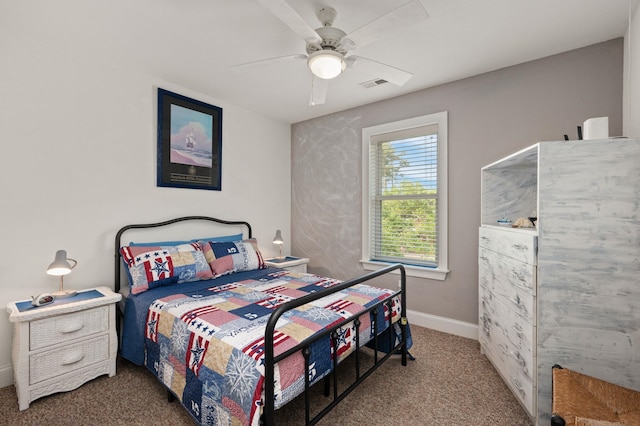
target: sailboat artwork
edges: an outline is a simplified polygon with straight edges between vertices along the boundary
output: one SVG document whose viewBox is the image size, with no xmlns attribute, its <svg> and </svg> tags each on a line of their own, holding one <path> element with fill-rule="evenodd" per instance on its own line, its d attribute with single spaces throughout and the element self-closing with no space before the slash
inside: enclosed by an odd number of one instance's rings
<svg viewBox="0 0 640 426">
<path fill-rule="evenodd" d="M 220 191 L 221 187 L 222 122 L 222 108 L 158 88 L 158 114 L 157 187 L 168 187 L 211 190 Z"/>
<path fill-rule="evenodd" d="M 213 125 L 211 116 L 203 113 L 176 105 L 171 105 L 171 118 L 170 163 L 210 168 L 213 166 L 212 155 L 213 146 L 212 141 L 212 131 Z"/>
</svg>

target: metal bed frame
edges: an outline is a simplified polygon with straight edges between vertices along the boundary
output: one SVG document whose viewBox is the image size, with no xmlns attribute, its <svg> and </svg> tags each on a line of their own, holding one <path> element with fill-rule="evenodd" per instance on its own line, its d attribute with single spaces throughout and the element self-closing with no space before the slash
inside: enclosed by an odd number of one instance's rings
<svg viewBox="0 0 640 426">
<path fill-rule="evenodd" d="M 395 264 L 343 282 L 327 289 L 295 299 L 279 306 L 271 315 L 267 323 L 265 331 L 265 403 L 260 424 L 267 426 L 275 426 L 274 387 L 266 385 L 274 382 L 274 371 L 276 363 L 296 352 L 301 351 L 305 360 L 305 388 L 304 392 L 305 410 L 305 425 L 314 425 L 388 359 L 395 354 L 401 354 L 401 364 L 406 367 L 408 354 L 407 341 L 406 292 L 406 275 L 404 267 L 400 264 Z M 289 310 L 358 284 L 363 283 L 396 270 L 400 272 L 400 289 L 374 305 L 338 323 L 334 327 L 315 334 L 298 345 L 277 356 L 274 355 L 274 332 L 278 319 Z M 310 384 L 308 373 L 309 369 L 310 345 L 329 334 L 333 348 L 333 369 L 324 379 L 324 396 L 333 398 L 312 418 L 309 394 Z M 356 337 L 355 351 L 348 356 L 355 357 L 355 377 L 345 389 L 338 391 L 337 355 L 338 339 L 337 329 L 354 321 Z M 126 225 L 118 231 L 115 238 L 115 291 L 119 292 L 121 285 L 121 264 L 119 251 L 123 234 L 128 230 L 161 227 L 184 221 L 210 221 L 225 225 L 233 225 L 246 226 L 248 233 L 248 238 L 252 238 L 252 229 L 250 223 L 243 221 L 230 221 L 204 216 L 187 216 L 156 223 Z M 394 345 L 396 339 L 391 324 L 387 330 L 387 348 L 392 348 L 382 356 L 378 348 L 380 342 L 379 333 L 384 331 L 377 323 L 377 313 L 386 306 L 391 313 L 392 301 L 396 296 L 400 296 L 401 304 L 401 314 L 399 322 L 401 330 L 401 341 Z M 366 369 L 361 368 L 361 352 L 359 330 L 360 316 L 374 314 L 372 325 L 376 331 L 373 340 L 373 363 Z M 118 310 L 116 329 L 120 332 L 120 323 L 123 313 Z M 171 401 L 175 399 L 174 395 L 167 389 Z"/>
</svg>

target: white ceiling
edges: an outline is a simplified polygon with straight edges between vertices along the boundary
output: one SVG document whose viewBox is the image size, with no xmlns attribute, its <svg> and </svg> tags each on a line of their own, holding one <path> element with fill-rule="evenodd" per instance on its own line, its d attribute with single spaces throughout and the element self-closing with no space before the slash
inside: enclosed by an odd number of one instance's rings
<svg viewBox="0 0 640 426">
<path fill-rule="evenodd" d="M 402 87 L 386 84 L 366 90 L 357 84 L 377 76 L 365 75 L 353 68 L 331 81 L 324 106 L 308 106 L 312 79 L 304 61 L 281 63 L 259 70 L 241 73 L 230 70 L 231 66 L 257 60 L 305 52 L 305 42 L 256 0 L 119 0 L 107 2 L 76 0 L 63 2 L 40 2 L 38 13 L 46 20 L 67 13 L 72 17 L 61 20 L 58 31 L 81 37 L 106 54 L 126 57 L 127 61 L 179 86 L 246 108 L 287 123 L 292 123 L 376 101 L 623 36 L 628 28 L 629 10 L 634 11 L 640 0 L 420 0 L 430 18 L 410 28 L 402 28 L 351 53 L 411 72 L 415 75 Z M 399 6 L 408 0 L 288 0 L 289 4 L 314 28 L 320 26 L 314 13 L 322 7 L 331 6 L 339 12 L 334 25 L 348 33 Z M 10 8 L 21 8 L 24 2 L 11 2 Z"/>
</svg>

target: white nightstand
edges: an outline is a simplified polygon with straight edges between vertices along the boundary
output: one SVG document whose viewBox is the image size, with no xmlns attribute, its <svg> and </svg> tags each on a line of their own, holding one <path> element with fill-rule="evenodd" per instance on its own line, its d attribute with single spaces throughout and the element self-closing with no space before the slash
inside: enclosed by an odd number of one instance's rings
<svg viewBox="0 0 640 426">
<path fill-rule="evenodd" d="M 283 258 L 276 258 L 266 259 L 264 263 L 268 266 L 286 269 L 292 271 L 306 273 L 307 271 L 307 265 L 309 262 L 309 258 L 300 258 L 291 256 L 287 256 Z"/>
<path fill-rule="evenodd" d="M 112 376 L 116 374 L 117 337 L 115 325 L 115 305 L 122 297 L 105 286 L 93 289 L 79 291 L 77 295 L 69 298 L 56 300 L 53 304 L 40 307 L 32 307 L 29 301 L 11 302 L 7 304 L 9 319 L 14 325 L 12 356 L 15 383 L 20 411 L 27 409 L 31 401 L 53 393 L 73 390 L 90 380 L 105 374 Z"/>
</svg>

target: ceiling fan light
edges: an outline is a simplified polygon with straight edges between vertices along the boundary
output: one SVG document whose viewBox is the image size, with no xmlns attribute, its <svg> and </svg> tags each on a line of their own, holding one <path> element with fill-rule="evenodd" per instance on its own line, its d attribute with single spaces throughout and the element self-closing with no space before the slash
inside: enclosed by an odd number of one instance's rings
<svg viewBox="0 0 640 426">
<path fill-rule="evenodd" d="M 331 79 L 336 77 L 344 71 L 346 67 L 346 63 L 343 56 L 339 53 L 331 50 L 320 50 L 309 55 L 308 62 L 308 66 L 312 73 L 316 76 L 323 79 Z"/>
</svg>

